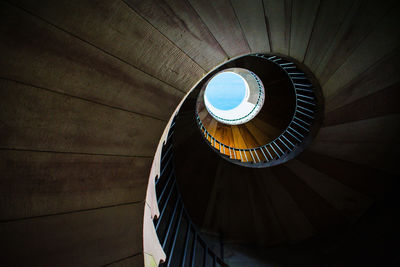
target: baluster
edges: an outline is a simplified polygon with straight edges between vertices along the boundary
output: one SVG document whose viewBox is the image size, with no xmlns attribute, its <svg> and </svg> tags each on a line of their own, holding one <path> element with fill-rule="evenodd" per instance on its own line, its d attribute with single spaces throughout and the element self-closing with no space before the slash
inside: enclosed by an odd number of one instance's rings
<svg viewBox="0 0 400 267">
<path fill-rule="evenodd" d="M 298 105 L 298 107 L 311 113 L 315 113 L 313 111 L 309 109 Z"/>
<path fill-rule="evenodd" d="M 243 150 L 243 152 L 245 156 L 246 162 L 248 162 L 247 156 L 245 150 Z"/>
<path fill-rule="evenodd" d="M 315 97 L 309 96 L 308 96 L 297 93 L 297 96 L 310 99 L 313 100 L 314 98 Z"/>
<path fill-rule="evenodd" d="M 299 121 L 304 123 L 305 125 L 310 126 L 311 124 L 307 122 L 306 122 L 303 120 L 295 116 L 294 119 L 298 120 Z"/>
<path fill-rule="evenodd" d="M 297 101 L 311 105 L 315 106 L 316 104 L 311 102 L 300 99 L 297 99 Z"/>
<path fill-rule="evenodd" d="M 166 184 L 165 184 L 159 197 L 158 198 L 157 203 L 158 205 L 161 200 L 163 196 L 166 191 L 167 185 L 168 187 L 170 180 L 171 182 L 171 178 L 173 174 L 173 172 L 171 171 L 169 176 L 168 176 Z"/>
<path fill-rule="evenodd" d="M 191 267 L 194 267 L 195 261 L 197 240 L 197 235 L 195 231 L 194 233 L 194 240 L 192 249 L 191 262 Z"/>
<path fill-rule="evenodd" d="M 293 131 L 297 134 L 303 138 L 304 138 L 304 136 L 290 126 L 287 128 Z"/>
<path fill-rule="evenodd" d="M 162 210 L 156 224 L 156 229 L 157 231 L 160 224 L 162 218 L 164 214 L 164 212 L 166 208 L 170 198 L 172 194 L 173 189 L 174 191 L 175 180 L 174 178 L 173 184 L 171 186 L 170 191 L 167 197 L 166 201 L 163 206 Z"/>
<path fill-rule="evenodd" d="M 260 149 L 263 155 L 267 162 L 269 161 L 269 160 L 265 154 L 262 148 L 264 147 L 261 147 Z"/>
<path fill-rule="evenodd" d="M 172 159 L 172 154 L 171 154 L 167 162 L 163 168 L 160 174 L 160 177 L 163 177 L 161 176 L 165 173 L 164 172 L 169 165 L 169 164 Z"/>
<path fill-rule="evenodd" d="M 187 252 L 187 248 L 189 240 L 190 233 L 191 223 L 189 220 L 189 218 L 186 214 L 187 213 L 185 213 L 188 224 L 187 228 L 185 241 L 184 245 L 184 249 L 181 261 L 181 267 L 184 267 L 186 259 Z"/>
<path fill-rule="evenodd" d="M 203 261 L 203 266 L 206 267 L 207 265 L 207 259 L 208 249 L 206 244 L 204 241 L 204 248 L 203 246 L 204 250 Z"/>
<path fill-rule="evenodd" d="M 167 267 L 169 267 L 172 261 L 174 250 L 178 233 L 179 233 L 180 227 L 181 222 L 183 213 L 183 204 L 181 204 L 180 214 L 179 217 L 178 222 L 175 233 L 174 234 L 173 241 L 170 253 L 168 260 Z"/>
<path fill-rule="evenodd" d="M 283 135 L 282 136 L 288 143 L 289 141 L 289 145 L 290 144 L 294 147 L 295 147 L 293 143 Z"/>
<path fill-rule="evenodd" d="M 279 149 L 282 154 L 284 154 L 283 150 L 279 147 L 277 143 L 276 144 L 274 140 L 273 144 L 275 144 L 275 146 Z M 281 140 L 279 139 L 278 139 L 279 141 Z"/>
<path fill-rule="evenodd" d="M 287 130 L 286 132 L 288 133 L 299 142 L 301 142 L 301 140 L 297 138 L 297 137 Z"/>
<path fill-rule="evenodd" d="M 278 140 L 283 144 L 284 144 L 284 145 L 289 151 L 290 153 L 291 151 L 291 150 L 285 142 L 282 142 L 284 141 L 279 138 Z"/>
<path fill-rule="evenodd" d="M 178 197 L 174 206 L 173 212 L 169 222 L 166 234 L 163 241 L 162 248 L 164 249 L 170 232 L 173 221 L 174 220 L 178 205 L 180 201 L 180 198 Z"/>
<path fill-rule="evenodd" d="M 301 111 L 297 109 L 296 112 L 297 112 L 303 115 L 312 119 L 313 119 L 313 116 L 312 116 Z"/>
<path fill-rule="evenodd" d="M 256 156 L 258 160 L 258 162 L 262 162 L 261 161 L 256 150 L 255 149 L 253 150 L 256 155 Z"/>
<path fill-rule="evenodd" d="M 293 83 L 295 86 L 301 86 L 308 87 L 309 88 L 313 86 L 311 84 L 307 84 Z"/>
<path fill-rule="evenodd" d="M 252 153 L 251 150 L 251 148 L 249 151 L 252 158 L 253 162 L 255 162 L 255 158 L 254 158 Z"/>
<path fill-rule="evenodd" d="M 278 157 L 279 159 L 280 157 L 280 156 L 276 151 L 272 145 L 271 143 L 270 146 Z"/>
<path fill-rule="evenodd" d="M 297 125 L 306 131 L 309 132 L 309 130 L 295 121 L 293 119 L 293 123 Z"/>
</svg>

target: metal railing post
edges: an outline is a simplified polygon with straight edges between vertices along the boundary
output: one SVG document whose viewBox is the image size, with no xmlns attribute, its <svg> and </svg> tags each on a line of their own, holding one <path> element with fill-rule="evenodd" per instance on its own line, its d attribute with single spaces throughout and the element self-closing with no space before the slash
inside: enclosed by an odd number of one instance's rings
<svg viewBox="0 0 400 267">
<path fill-rule="evenodd" d="M 197 240 L 197 235 L 198 234 L 194 233 L 194 238 L 192 250 L 190 265 L 192 267 L 194 267 L 195 261 Z"/>
<path fill-rule="evenodd" d="M 188 219 L 187 217 L 188 225 L 188 227 L 187 228 L 185 241 L 184 245 L 184 249 L 181 261 L 181 267 L 184 267 L 186 259 L 187 252 L 187 248 L 189 239 L 191 224 L 189 220 Z"/>
</svg>

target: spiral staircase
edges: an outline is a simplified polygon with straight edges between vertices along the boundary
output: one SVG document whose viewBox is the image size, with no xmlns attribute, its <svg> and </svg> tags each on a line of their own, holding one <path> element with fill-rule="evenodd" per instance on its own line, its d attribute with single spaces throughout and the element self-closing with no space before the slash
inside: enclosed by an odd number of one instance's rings
<svg viewBox="0 0 400 267">
<path fill-rule="evenodd" d="M 0 266 L 215 266 L 399 266 L 398 245 L 398 214 L 399 88 L 400 32 L 398 28 L 399 2 L 392 0 L 341 0 L 337 1 L 313 0 L 218 0 L 214 1 L 196 0 L 63 0 L 57 1 L 1 0 L 0 123 L 0 234 L 2 241 Z M 321 125 L 303 151 L 284 163 L 264 168 L 253 168 L 234 163 L 229 155 L 221 156 L 220 146 L 213 146 L 199 125 L 198 118 L 209 120 L 206 113 L 196 115 L 197 91 L 207 75 L 243 56 L 261 54 L 289 59 L 301 66 L 312 84 L 319 84 L 322 94 Z M 272 114 L 255 120 L 237 132 L 252 133 L 251 149 L 275 140 L 288 124 Z M 222 129 L 210 121 L 203 126 L 214 129 Z"/>
<path fill-rule="evenodd" d="M 321 115 L 323 108 L 323 102 L 319 86 L 310 81 L 315 79 L 306 75 L 299 66 L 287 59 L 272 55 L 256 54 L 242 57 L 228 62 L 212 72 L 202 79 L 201 86 L 197 86 L 191 94 L 198 94 L 196 106 L 196 120 L 203 135 L 212 148 L 233 162 L 240 163 L 245 166 L 258 167 L 264 167 L 271 166 L 285 162 L 297 156 L 311 140 L 316 133 L 321 123 Z M 248 66 L 249 70 L 256 79 L 259 93 L 257 103 L 253 109 L 257 108 L 261 98 L 266 98 L 267 103 L 260 104 L 259 111 L 252 119 L 243 123 L 232 125 L 224 122 L 209 111 L 204 102 L 204 93 L 207 86 L 207 80 L 212 79 L 213 74 L 225 70 L 225 66 Z"/>
</svg>

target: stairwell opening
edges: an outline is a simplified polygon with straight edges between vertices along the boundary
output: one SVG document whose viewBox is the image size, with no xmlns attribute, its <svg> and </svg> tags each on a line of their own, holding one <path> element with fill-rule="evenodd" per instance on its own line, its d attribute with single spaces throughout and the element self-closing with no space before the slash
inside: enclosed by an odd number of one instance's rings
<svg viewBox="0 0 400 267">
<path fill-rule="evenodd" d="M 229 161 L 239 165 L 258 168 L 268 167 L 284 163 L 300 154 L 309 144 L 317 132 L 322 122 L 323 100 L 319 85 L 310 71 L 300 63 L 288 58 L 275 55 L 259 54 L 251 54 L 231 60 L 205 76 L 193 92 L 197 97 L 195 112 L 197 125 L 206 143 L 219 155 Z"/>
<path fill-rule="evenodd" d="M 255 73 L 243 68 L 228 68 L 214 75 L 207 83 L 204 94 L 204 104 L 209 114 L 216 120 L 221 123 L 229 125 L 238 125 L 243 124 L 253 119 L 259 112 L 264 104 L 265 92 L 264 87 L 260 79 Z"/>
</svg>

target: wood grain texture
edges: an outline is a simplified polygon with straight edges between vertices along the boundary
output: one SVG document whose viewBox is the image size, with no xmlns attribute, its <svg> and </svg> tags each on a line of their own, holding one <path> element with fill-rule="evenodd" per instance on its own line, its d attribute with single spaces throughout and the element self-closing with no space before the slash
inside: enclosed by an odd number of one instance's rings
<svg viewBox="0 0 400 267">
<path fill-rule="evenodd" d="M 260 145 L 251 133 L 247 128 L 245 125 L 239 125 L 239 129 L 240 133 L 242 136 L 248 148 L 252 148 L 260 146 Z"/>
<path fill-rule="evenodd" d="M 400 82 L 400 77 L 398 74 L 397 68 L 395 67 L 400 59 L 400 49 L 396 49 L 393 53 L 390 53 L 377 61 L 377 62 L 367 68 L 361 73 L 354 77 L 346 84 L 339 86 L 335 85 L 335 89 L 332 88 L 330 95 L 326 95 L 326 102 L 325 111 L 326 113 L 343 106 L 352 103 L 352 102 L 361 98 L 377 92 L 382 89 Z"/>
<path fill-rule="evenodd" d="M 267 123 L 261 119 L 257 118 L 254 118 L 252 121 L 253 125 L 259 129 L 261 131 L 268 137 L 271 139 L 273 139 L 277 137 L 281 132 L 279 129 L 272 125 L 268 123 Z"/>
<path fill-rule="evenodd" d="M 142 237 L 144 203 L 134 204 L 58 215 L 41 217 L 19 221 L 1 223 L 0 232 L 3 242 L 7 242 L 7 246 L 3 246 L 3 252 L 2 263 L 9 266 L 24 266 L 28 265 L 45 266 L 101 266 L 142 251 L 142 242 L 138 242 Z"/>
<path fill-rule="evenodd" d="M 148 179 L 148 173 L 152 162 L 152 158 L 138 158 L 92 155 L 24 151 L 0 150 L 0 171 L 2 175 L 0 182 L 0 215 L 0 221 L 83 210 L 145 200 L 145 195 Z"/>
<path fill-rule="evenodd" d="M 270 136 L 276 133 L 276 129 L 259 119 L 255 123 L 255 119 L 252 120 L 242 125 L 229 125 L 219 122 L 213 118 L 211 116 L 206 110 L 207 115 L 201 113 L 202 121 L 203 125 L 209 133 L 211 135 L 217 140 L 226 146 L 243 149 L 249 148 L 253 148 L 261 146 L 266 144 L 273 139 Z M 219 144 L 216 143 L 215 148 L 219 150 L 220 148 Z M 230 155 L 228 150 L 224 150 L 226 155 Z M 251 157 L 251 153 L 247 154 Z M 267 131 L 268 133 L 263 132 Z"/>
<path fill-rule="evenodd" d="M 249 53 L 250 50 L 235 13 L 229 0 L 217 0 L 213 1 L 199 0 L 188 0 L 196 11 L 225 51 L 229 58 Z"/>
<path fill-rule="evenodd" d="M 165 126 L 165 122 L 117 109 L 111 108 L 84 100 L 13 82 L 0 80 L 0 96 L 5 104 L 0 107 L 1 128 L 0 135 L 0 147 L 33 150 L 116 155 L 152 157 L 156 149 L 160 137 Z"/>
<path fill-rule="evenodd" d="M 270 48 L 269 43 L 268 34 L 264 15 L 263 4 L 262 0 L 253 0 L 247 1 L 235 0 L 231 0 L 232 5 L 236 14 L 252 53 L 266 53 L 270 52 Z"/>
<path fill-rule="evenodd" d="M 246 149 L 247 147 L 247 145 L 244 138 L 241 133 L 239 127 L 235 125 L 231 126 L 233 138 L 234 147 L 240 149 Z M 250 153 L 249 152 L 241 151 L 236 151 L 236 159 L 240 159 L 242 162 L 246 162 L 251 159 Z"/>
<path fill-rule="evenodd" d="M 218 123 L 218 127 L 217 129 L 216 136 L 215 137 L 220 141 L 221 141 L 224 146 L 220 150 L 221 153 L 229 156 L 232 153 L 230 153 L 228 148 L 225 148 L 225 146 L 229 146 L 233 147 L 233 136 L 231 127 L 227 125 L 220 123 Z M 219 145 L 218 148 L 219 150 Z"/>
<path fill-rule="evenodd" d="M 216 230 L 223 229 L 224 236 L 229 237 L 226 241 L 235 242 L 248 240 L 255 243 L 258 238 L 254 232 L 254 222 L 253 211 L 249 208 L 251 204 L 251 199 L 247 190 L 248 179 L 250 178 L 247 172 L 238 166 L 227 168 L 231 163 L 225 161 L 223 164 L 223 168 L 221 174 L 224 186 L 218 195 L 221 202 L 217 203 L 217 208 L 219 224 Z M 241 227 L 244 225 L 251 225 L 251 227 Z M 239 195 L 243 196 L 240 198 L 236 197 Z M 240 209 L 240 216 L 238 216 L 238 212 Z M 229 205 L 230 203 L 234 205 Z"/>
<path fill-rule="evenodd" d="M 313 152 L 337 158 L 343 160 L 365 165 L 385 171 L 399 174 L 400 172 L 397 160 L 397 152 L 400 148 L 399 144 L 384 145 L 377 143 L 370 143 L 367 145 L 364 143 L 348 143 L 340 145 L 338 142 L 330 141 L 315 143 L 308 149 Z"/>
<path fill-rule="evenodd" d="M 2 39 L 0 46 L 1 50 L 5 52 L 0 63 L 0 76 L 86 99 L 114 107 L 167 120 L 177 104 L 183 96 L 183 93 L 168 85 L 146 74 L 86 43 L 16 8 L 1 3 L 2 19 L 3 23 L 0 32 Z M 162 101 L 163 105 L 159 105 Z"/>
<path fill-rule="evenodd" d="M 203 124 L 206 129 L 208 129 L 212 120 L 213 120 L 211 116 L 208 112 L 209 111 L 206 111 L 206 115 L 205 115 L 203 120 L 202 121 Z"/>
<path fill-rule="evenodd" d="M 268 20 L 270 34 L 271 46 L 271 51 L 275 53 L 280 53 L 285 55 L 289 55 L 290 37 L 291 33 L 292 0 L 272 0 L 264 1 L 265 14 Z"/>
<path fill-rule="evenodd" d="M 277 219 L 270 204 L 270 202 L 265 193 L 261 189 L 258 185 L 256 181 L 260 179 L 260 177 L 255 177 L 247 183 L 247 189 L 250 202 L 250 207 L 253 213 L 252 215 L 254 234 L 257 238 L 255 244 L 259 245 L 270 245 L 284 240 L 285 237 Z"/>
<path fill-rule="evenodd" d="M 209 123 L 207 127 L 206 126 L 207 131 L 211 134 L 210 135 L 214 136 L 218 128 L 218 123 L 215 119 L 210 116 L 212 115 L 209 115 Z"/>
<path fill-rule="evenodd" d="M 259 170 L 254 170 L 253 175 L 254 179 L 252 183 L 252 188 L 253 192 L 248 193 L 252 194 L 258 206 L 257 214 L 260 215 L 262 214 L 264 219 L 266 219 L 264 222 L 266 233 L 264 240 L 261 242 L 267 242 L 271 244 L 287 241 L 287 236 L 280 222 L 277 214 L 279 211 L 273 205 L 270 196 L 263 191 L 262 189 L 264 185 L 263 178 L 259 173 Z"/>
<path fill-rule="evenodd" d="M 317 14 L 320 3 L 320 0 L 293 0 L 292 9 L 290 40 L 289 55 L 297 60 L 301 62 L 303 61 L 311 35 L 312 31 L 314 27 Z"/>
<path fill-rule="evenodd" d="M 395 1 L 387 0 L 389 1 L 383 1 L 378 4 L 373 0 L 369 0 L 365 1 L 355 1 L 355 5 L 350 11 L 349 15 L 345 19 L 332 44 L 322 58 L 320 63 L 314 74 L 318 77 L 321 84 L 324 84 L 329 78 L 345 61 L 374 28 L 376 24 L 380 22 L 388 12 L 393 5 Z"/>
<path fill-rule="evenodd" d="M 205 70 L 208 71 L 225 60 L 227 56 L 199 16 L 189 3 L 184 0 L 177 1 L 171 0 L 153 0 L 149 1 L 127 0 L 125 2 L 148 21 L 184 52 Z"/>
<path fill-rule="evenodd" d="M 215 175 L 213 180 L 213 184 L 209 191 L 210 191 L 210 196 L 207 203 L 206 210 L 204 214 L 204 217 L 201 226 L 202 228 L 206 228 L 210 229 L 211 228 L 215 229 L 217 223 L 215 219 L 215 216 L 217 216 L 217 208 L 220 203 L 221 198 L 220 197 L 220 191 L 223 190 L 224 186 L 224 181 L 222 176 L 221 175 L 223 170 L 224 162 L 220 160 L 215 170 Z"/>
<path fill-rule="evenodd" d="M 233 125 L 231 127 L 232 130 L 235 147 L 235 148 L 244 149 L 247 147 L 246 143 L 243 136 L 242 135 L 240 131 L 239 126 Z"/>
<path fill-rule="evenodd" d="M 346 186 L 334 179 L 332 179 L 328 176 L 304 164 L 297 160 L 293 160 L 284 165 L 287 167 L 300 179 L 311 188 L 319 195 L 323 198 L 333 207 L 339 211 L 343 212 L 343 215 L 354 220 L 359 218 L 367 209 L 372 203 L 372 199 L 371 199 L 356 191 Z"/>
<path fill-rule="evenodd" d="M 260 129 L 256 127 L 254 123 L 251 121 L 250 121 L 246 123 L 245 126 L 250 133 L 256 140 L 258 144 L 263 145 L 264 145 L 273 140 L 267 136 L 269 135 L 263 133 Z"/>
<path fill-rule="evenodd" d="M 336 35 L 353 4 L 354 1 L 342 0 L 336 1 L 321 1 L 321 2 L 311 35 L 304 59 L 304 62 L 311 71 L 315 71 L 317 68 L 322 58 L 331 45 Z"/>
<path fill-rule="evenodd" d="M 109 264 L 107 264 L 107 266 L 114 267 L 137 267 L 135 266 L 140 267 L 144 266 L 144 256 L 141 252 L 140 254 L 133 256 L 121 259 L 116 261 Z"/>
<path fill-rule="evenodd" d="M 325 97 L 329 99 L 331 97 L 339 90 L 358 77 L 381 59 L 388 55 L 389 55 L 399 48 L 400 44 L 400 32 L 397 27 L 398 17 L 398 13 L 400 9 L 400 4 L 396 7 L 392 8 L 388 14 L 378 23 L 376 25 L 373 30 L 360 44 L 341 66 L 336 71 L 323 86 L 323 90 Z"/>
<path fill-rule="evenodd" d="M 208 115 L 209 114 L 206 109 L 204 109 L 198 113 L 200 120 L 203 121 Z"/>
<path fill-rule="evenodd" d="M 231 127 L 230 127 L 226 125 L 225 125 L 223 129 L 224 139 L 224 140 L 228 140 L 226 141 L 229 146 L 233 147 L 233 135 Z"/>
<path fill-rule="evenodd" d="M 399 173 L 399 168 L 396 162 L 397 154 L 400 145 L 397 139 L 400 132 L 399 123 L 400 119 L 399 114 L 395 114 L 387 116 L 364 120 L 343 124 L 327 127 L 321 129 L 310 148 L 311 151 L 317 153 L 344 160 L 366 165 L 391 172 Z"/>
<path fill-rule="evenodd" d="M 325 141 L 333 141 L 349 143 L 366 142 L 380 143 L 384 144 L 389 143 L 398 143 L 398 136 L 400 128 L 400 114 L 393 114 L 385 116 L 377 117 L 335 125 L 325 127 L 321 128 L 314 142 Z"/>
<path fill-rule="evenodd" d="M 317 154 L 310 151 L 304 151 L 297 159 L 314 169 L 329 176 L 331 179 L 335 179 L 341 183 L 367 196 L 374 198 L 382 194 L 389 189 L 391 177 L 391 175 L 372 168 L 367 165 L 362 165 L 346 161 L 320 154 Z"/>
<path fill-rule="evenodd" d="M 216 121 L 216 125 L 215 132 L 213 134 L 214 138 L 219 141 L 223 143 L 224 144 L 226 144 L 226 140 L 225 140 L 223 131 L 225 127 L 224 128 L 224 124 L 221 123 Z M 219 144 L 215 144 L 215 147 L 219 150 L 220 150 L 220 146 Z"/>
<path fill-rule="evenodd" d="M 279 181 L 277 177 L 268 169 L 260 174 L 263 178 L 264 176 L 262 190 L 268 195 L 275 210 L 280 223 L 286 236 L 289 241 L 305 239 L 309 237 L 314 233 L 315 229 L 310 223 L 306 216 L 300 209 L 297 203 Z"/>
<path fill-rule="evenodd" d="M 325 114 L 324 122 L 324 126 L 329 126 L 346 123 L 359 120 L 363 120 L 398 113 L 400 113 L 400 105 L 398 105 L 398 99 L 400 99 L 400 83 L 396 83 L 383 89 L 356 100 L 350 103 L 333 110 Z"/>
<path fill-rule="evenodd" d="M 280 165 L 272 169 L 272 170 L 283 187 L 288 193 L 298 207 L 299 211 L 303 214 L 311 224 L 316 231 L 331 232 L 340 229 L 347 221 L 341 212 L 336 209 L 325 200 L 315 191 L 309 186 L 296 176 L 298 175 L 285 166 Z"/>
<path fill-rule="evenodd" d="M 36 15 L 50 22 L 63 30 L 72 34 L 89 43 L 136 67 L 181 90 L 187 92 L 192 86 L 205 72 L 184 53 L 122 1 L 114 0 L 108 0 L 92 1 L 88 0 L 80 1 L 44 1 L 39 6 L 35 0 L 14 0 L 21 6 Z"/>
</svg>

